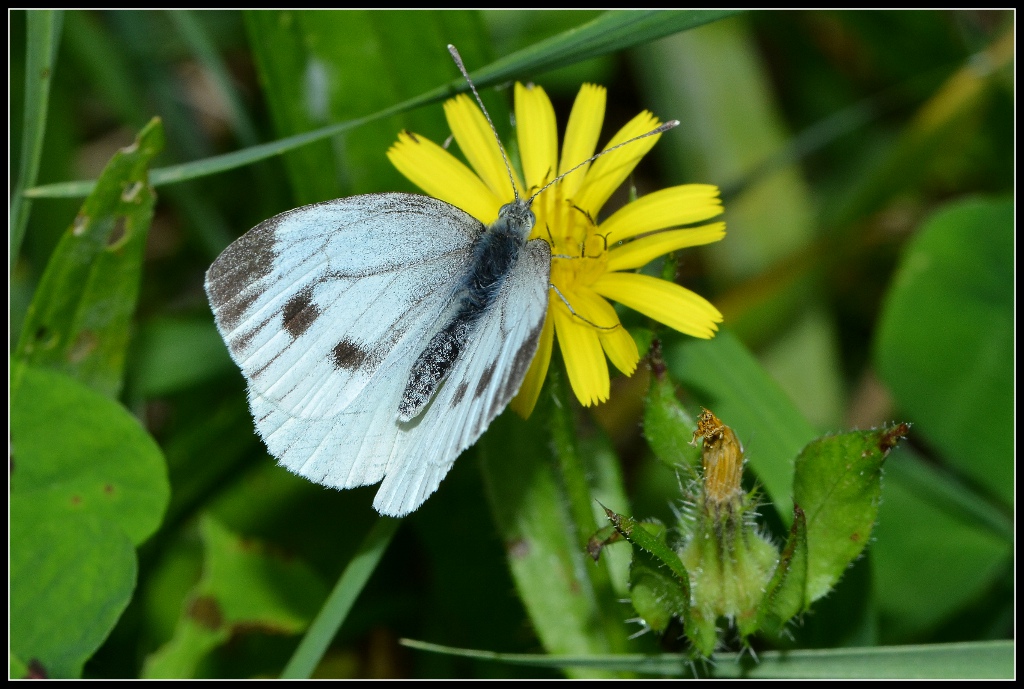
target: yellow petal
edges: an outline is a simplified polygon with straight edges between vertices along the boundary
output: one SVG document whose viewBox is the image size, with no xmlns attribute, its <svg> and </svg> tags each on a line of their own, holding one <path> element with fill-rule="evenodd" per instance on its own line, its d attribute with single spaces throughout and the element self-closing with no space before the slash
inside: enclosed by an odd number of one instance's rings
<svg viewBox="0 0 1024 689">
<path fill-rule="evenodd" d="M 681 332 L 697 337 L 708 339 L 712 337 L 717 329 L 716 323 L 723 321 L 720 312 L 709 302 L 693 292 L 671 282 L 644 275 L 632 273 L 605 273 L 591 287 L 601 295 L 618 302 Z"/>
<path fill-rule="evenodd" d="M 538 344 L 538 348 L 518 392 L 509 405 L 518 415 L 525 419 L 531 415 L 538 399 L 548 370 L 552 354 L 554 335 L 554 319 L 548 315 L 545 320 Z"/>
<path fill-rule="evenodd" d="M 657 134 L 642 139 L 600 157 L 592 164 L 578 195 L 575 200 L 577 205 L 587 211 L 595 218 L 606 201 L 628 176 L 642 157 L 652 148 L 661 135 Z M 635 117 L 616 134 L 604 149 L 607 150 L 629 139 L 649 132 L 656 128 L 661 122 L 650 113 L 645 111 Z"/>
<path fill-rule="evenodd" d="M 605 353 L 616 368 L 626 375 L 632 375 L 640 358 L 636 344 L 629 332 L 623 327 L 613 307 L 602 297 L 588 287 L 577 285 L 567 297 L 575 312 L 597 327 L 595 329 Z"/>
<path fill-rule="evenodd" d="M 562 303 L 558 301 L 548 314 L 554 317 L 555 328 L 571 386 L 579 401 L 585 406 L 590 406 L 607 400 L 610 393 L 610 384 L 607 366 L 599 339 L 595 331 L 591 326 L 578 322 L 569 312 Z"/>
<path fill-rule="evenodd" d="M 558 168 L 558 175 L 563 174 L 571 168 L 594 155 L 602 126 L 606 103 L 606 88 L 591 84 L 583 84 L 576 98 L 565 131 L 561 161 Z M 585 178 L 589 162 L 560 182 L 563 198 L 573 199 Z"/>
<path fill-rule="evenodd" d="M 474 102 L 465 94 L 461 94 L 445 102 L 444 109 L 449 126 L 460 148 L 470 165 L 488 187 L 494 195 L 508 202 L 514 198 L 510 176 L 494 134 L 483 114 Z M 520 184 L 515 180 L 516 188 L 521 192 Z"/>
<path fill-rule="evenodd" d="M 644 237 L 630 241 L 620 246 L 613 247 L 608 253 L 607 271 L 631 270 L 643 266 L 655 258 L 679 249 L 711 243 L 722 239 L 725 235 L 725 222 L 720 222 L 698 227 L 663 231 Z"/>
<path fill-rule="evenodd" d="M 518 81 L 515 86 L 515 112 L 522 167 L 528 193 L 534 193 L 556 176 L 558 148 L 556 117 L 553 107 L 547 95 L 540 86 L 533 85 L 525 86 Z"/>
<path fill-rule="evenodd" d="M 499 209 L 502 204 L 502 199 L 494 195 L 470 169 L 446 150 L 424 137 L 403 131 L 386 154 L 398 171 L 429 195 L 449 203 L 465 211 L 485 224 L 489 224 L 495 220 Z"/>
<path fill-rule="evenodd" d="M 600 224 L 600 232 L 608 237 L 609 243 L 613 243 L 656 230 L 699 222 L 721 214 L 723 210 L 719 195 L 719 188 L 713 185 L 687 184 L 668 188 L 648 194 L 622 207 Z"/>
</svg>

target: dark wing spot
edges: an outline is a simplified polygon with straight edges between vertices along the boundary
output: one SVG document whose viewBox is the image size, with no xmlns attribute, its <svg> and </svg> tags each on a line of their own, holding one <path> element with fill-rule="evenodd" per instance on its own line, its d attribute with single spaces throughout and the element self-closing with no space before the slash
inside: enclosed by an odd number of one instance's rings
<svg viewBox="0 0 1024 689">
<path fill-rule="evenodd" d="M 453 396 L 452 405 L 455 406 L 459 404 L 462 400 L 468 388 L 468 383 L 464 381 L 459 384 L 455 391 Z"/>
<path fill-rule="evenodd" d="M 262 293 L 254 287 L 272 272 L 275 255 L 275 232 L 281 216 L 275 216 L 254 228 L 230 245 L 212 264 L 206 276 L 206 289 L 217 320 L 222 329 L 233 330 L 243 318 L 246 312 Z"/>
<path fill-rule="evenodd" d="M 496 363 L 492 361 L 484 371 L 474 393 L 474 397 L 478 398 L 483 395 L 489 385 L 495 371 Z"/>
<path fill-rule="evenodd" d="M 333 362 L 336 368 L 340 369 L 355 370 L 361 367 L 368 355 L 368 352 L 355 343 L 349 340 L 342 340 L 333 348 Z"/>
<path fill-rule="evenodd" d="M 303 334 L 313 323 L 321 313 L 319 308 L 312 300 L 313 286 L 308 286 L 288 300 L 284 307 L 282 314 L 283 325 L 294 340 Z"/>
<path fill-rule="evenodd" d="M 537 349 L 539 338 L 544 326 L 544 321 L 542 318 L 540 322 L 526 338 L 514 358 L 501 393 L 502 398 L 509 399 L 517 392 L 533 359 Z"/>
</svg>

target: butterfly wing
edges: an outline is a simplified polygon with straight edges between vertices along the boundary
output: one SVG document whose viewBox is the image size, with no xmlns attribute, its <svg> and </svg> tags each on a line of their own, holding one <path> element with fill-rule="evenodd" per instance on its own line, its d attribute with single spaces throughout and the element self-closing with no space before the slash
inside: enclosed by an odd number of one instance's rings
<svg viewBox="0 0 1024 689">
<path fill-rule="evenodd" d="M 436 489 L 460 453 L 475 442 L 494 418 L 504 409 L 518 391 L 536 351 L 547 308 L 551 251 L 544 240 L 534 240 L 521 250 L 517 263 L 505 279 L 495 301 L 477 323 L 468 345 L 456 361 L 448 378 L 424 412 L 408 424 L 408 430 L 400 436 L 397 449 L 387 466 L 384 480 L 374 500 L 374 507 L 383 514 L 401 516 L 414 510 Z"/>
<path fill-rule="evenodd" d="M 219 330 L 249 384 L 249 398 L 257 429 L 273 455 L 291 470 L 319 482 L 346 488 L 380 481 L 401 432 L 394 420 L 411 361 L 452 310 L 454 295 L 472 257 L 471 247 L 485 227 L 463 211 L 439 200 L 414 194 L 388 193 L 351 197 L 294 209 L 263 222 L 227 248 L 207 272 L 206 288 Z"/>
</svg>

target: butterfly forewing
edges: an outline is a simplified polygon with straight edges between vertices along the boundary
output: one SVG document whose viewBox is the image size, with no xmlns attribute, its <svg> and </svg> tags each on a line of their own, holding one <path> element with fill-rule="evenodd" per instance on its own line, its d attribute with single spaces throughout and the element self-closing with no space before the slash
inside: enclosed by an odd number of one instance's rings
<svg viewBox="0 0 1024 689">
<path fill-rule="evenodd" d="M 259 394 L 291 417 L 314 419 L 336 415 L 351 405 L 389 360 L 433 333 L 450 305 L 460 276 L 466 269 L 472 243 L 485 229 L 476 219 L 443 202 L 424 196 L 394 193 L 351 197 L 300 208 L 266 220 L 226 249 L 208 271 L 206 285 L 219 329 L 250 385 L 250 398 Z"/>
</svg>

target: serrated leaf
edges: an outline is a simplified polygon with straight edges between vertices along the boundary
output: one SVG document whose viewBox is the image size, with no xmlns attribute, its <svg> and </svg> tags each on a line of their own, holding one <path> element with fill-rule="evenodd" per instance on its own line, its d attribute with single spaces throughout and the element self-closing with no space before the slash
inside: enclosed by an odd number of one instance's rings
<svg viewBox="0 0 1024 689">
<path fill-rule="evenodd" d="M 803 510 L 796 504 L 794 510 L 794 518 L 787 543 L 781 555 L 775 572 L 767 587 L 759 609 L 757 622 L 760 630 L 768 634 L 778 634 L 784 624 L 804 609 L 806 599 L 807 567 L 808 556 L 806 519 Z"/>
<path fill-rule="evenodd" d="M 11 423 L 11 645 L 19 657 L 38 661 L 51 677 L 79 676 L 84 661 L 99 647 L 127 605 L 135 584 L 136 560 L 133 547 L 147 539 L 159 525 L 170 496 L 163 457 L 155 442 L 123 407 L 63 374 L 22 364 L 13 366 Z"/>
<path fill-rule="evenodd" d="M 63 371 L 109 397 L 116 397 L 121 389 L 131 319 L 134 313 L 139 288 L 144 247 L 153 212 L 155 193 L 148 184 L 149 161 L 163 148 L 163 130 L 159 119 L 155 118 L 141 132 L 134 143 L 115 154 L 105 169 L 97 185 L 62 238 L 50 259 L 28 310 L 15 355 L 18 359 Z"/>
<path fill-rule="evenodd" d="M 1014 202 L 976 199 L 952 204 L 930 218 L 908 247 L 884 308 L 874 349 L 878 370 L 899 404 L 938 453 L 958 469 L 1012 505 L 1014 486 L 1014 231 Z"/>
<path fill-rule="evenodd" d="M 794 500 L 806 514 L 808 551 L 806 605 L 826 595 L 848 566 L 866 546 L 877 517 L 881 493 L 882 466 L 888 452 L 909 430 L 908 424 L 896 424 L 882 429 L 852 432 L 819 438 L 808 445 L 797 458 L 794 480 Z"/>
<path fill-rule="evenodd" d="M 630 597 L 633 607 L 648 627 L 657 632 L 664 632 L 673 617 L 685 620 L 689 610 L 688 590 L 681 586 L 677 577 L 665 568 L 661 561 L 641 548 L 637 547 L 633 549 L 633 558 L 629 572 Z"/>
</svg>

